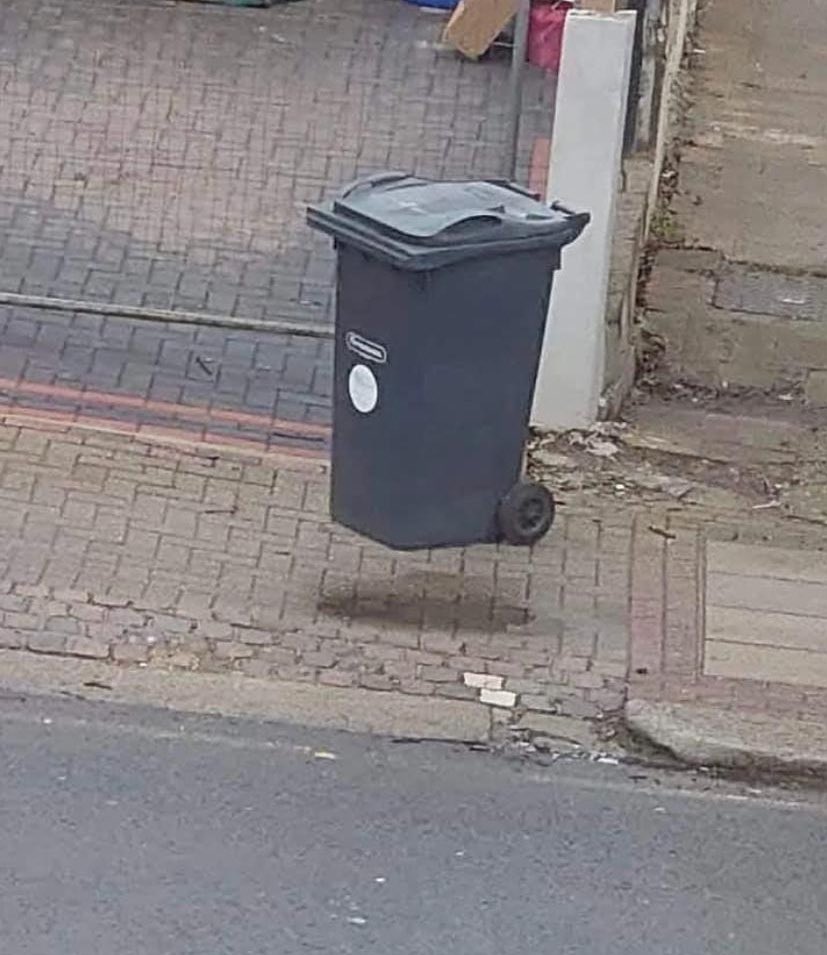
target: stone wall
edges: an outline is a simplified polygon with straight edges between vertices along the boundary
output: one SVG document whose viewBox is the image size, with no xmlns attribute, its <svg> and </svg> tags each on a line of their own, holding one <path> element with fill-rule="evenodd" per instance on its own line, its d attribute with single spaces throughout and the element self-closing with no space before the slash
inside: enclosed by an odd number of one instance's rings
<svg viewBox="0 0 827 955">
<path fill-rule="evenodd" d="M 619 198 L 615 231 L 612 265 L 607 303 L 605 337 L 605 366 L 601 405 L 601 416 L 611 417 L 617 414 L 635 379 L 637 341 L 636 320 L 638 278 L 646 243 L 646 215 L 650 183 L 652 175 L 652 163 L 648 158 L 640 157 L 626 160 L 624 172 L 624 190 Z"/>
<path fill-rule="evenodd" d="M 605 366 L 600 415 L 607 417 L 616 415 L 634 383 L 637 347 L 636 321 L 638 281 L 642 260 L 651 229 L 653 211 L 657 206 L 661 179 L 674 133 L 680 72 L 684 53 L 697 13 L 697 0 L 651 0 L 646 4 L 641 62 L 638 111 L 636 119 L 636 153 L 624 161 L 623 190 L 619 198 L 606 318 Z"/>
</svg>

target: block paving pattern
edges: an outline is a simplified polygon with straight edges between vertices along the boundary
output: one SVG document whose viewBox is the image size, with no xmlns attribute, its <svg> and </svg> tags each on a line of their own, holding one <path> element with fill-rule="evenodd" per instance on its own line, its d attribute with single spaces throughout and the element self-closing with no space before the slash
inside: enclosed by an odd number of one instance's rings
<svg viewBox="0 0 827 955">
<path fill-rule="evenodd" d="M 217 454 L 74 428 L 35 427 L 6 416 L 0 436 L 0 646 L 37 652 L 204 670 L 236 670 L 256 676 L 478 701 L 482 691 L 517 715 L 526 711 L 592 717 L 622 704 L 627 674 L 629 563 L 634 534 L 630 515 L 563 512 L 555 532 L 533 550 L 491 546 L 399 554 L 367 541 L 329 522 L 326 466 L 306 459 L 288 462 L 241 454 Z"/>
<path fill-rule="evenodd" d="M 328 340 L 181 325 L 171 326 L 135 320 L 109 319 L 86 315 L 61 315 L 30 309 L 0 307 L 0 409 L 29 409 L 57 417 L 105 419 L 129 430 L 160 426 L 206 437 L 207 432 L 224 442 L 241 441 L 265 448 L 276 445 L 324 451 L 328 445 L 332 375 L 332 342 Z"/>
<path fill-rule="evenodd" d="M 304 225 L 305 208 L 359 175 L 390 167 L 441 178 L 499 175 L 507 106 L 507 60 L 468 63 L 435 44 L 444 18 L 395 0 L 307 0 L 260 9 L 193 3 L 156 4 L 143 0 L 79 0 L 45 9 L 35 0 L 5 0 L 0 11 L 0 292 L 224 314 L 256 319 L 331 322 L 334 256 L 330 242 Z M 188 329 L 99 320 L 0 307 L 0 379 L 15 380 L 76 385 L 159 400 L 245 410 L 282 419 L 325 423 L 329 416 L 330 349 L 323 342 Z M 534 143 L 550 136 L 554 85 L 543 73 L 530 69 L 526 88 L 519 178 L 527 183 Z M 221 363 L 220 373 L 209 376 L 203 363 Z M 66 395 L 56 405 L 66 411 Z"/>
<path fill-rule="evenodd" d="M 815 526 L 808 532 L 771 529 L 757 521 L 754 529 L 711 523 L 704 525 L 669 516 L 656 531 L 639 537 L 632 569 L 630 621 L 630 696 L 652 701 L 682 702 L 810 720 L 827 718 L 827 692 L 824 675 L 827 670 L 827 590 L 823 534 Z M 707 634 L 708 621 L 717 621 L 722 609 L 746 612 L 749 626 L 741 633 L 730 624 L 722 631 L 713 626 Z M 794 623 L 792 633 L 799 641 L 798 656 L 810 657 L 792 662 L 783 624 Z M 723 648 L 739 659 L 724 666 Z M 811 640 L 803 651 L 799 642 L 804 630 Z"/>
<path fill-rule="evenodd" d="M 486 702 L 519 726 L 543 713 L 590 718 L 616 711 L 628 695 L 653 701 L 686 702 L 810 719 L 827 717 L 823 638 L 825 618 L 824 540 L 819 530 L 756 518 L 749 527 L 729 512 L 692 514 L 675 506 L 591 501 L 587 507 L 562 504 L 555 531 L 533 550 L 490 546 L 398 554 L 331 523 L 327 510 L 328 466 L 323 459 L 164 442 L 164 436 L 113 434 L 9 413 L 0 420 L 0 648 L 97 659 L 123 664 L 238 672 L 258 677 Z M 717 626 L 722 611 L 739 614 L 742 628 Z M 722 651 L 741 660 L 729 667 Z"/>
</svg>

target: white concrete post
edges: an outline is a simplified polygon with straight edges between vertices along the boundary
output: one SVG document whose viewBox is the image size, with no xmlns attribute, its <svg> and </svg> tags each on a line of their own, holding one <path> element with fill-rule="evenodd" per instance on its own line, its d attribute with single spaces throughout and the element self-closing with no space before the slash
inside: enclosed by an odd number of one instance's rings
<svg viewBox="0 0 827 955">
<path fill-rule="evenodd" d="M 563 250 L 562 267 L 555 277 L 534 400 L 532 423 L 539 427 L 559 430 L 586 427 L 597 419 L 604 374 L 605 330 L 607 298 L 617 198 L 620 182 L 624 130 L 636 16 L 635 11 L 602 14 L 585 11 L 572 11 L 567 18 L 560 67 L 547 194 L 548 200 L 557 199 L 574 210 L 591 212 L 592 221 L 578 240 Z"/>
</svg>

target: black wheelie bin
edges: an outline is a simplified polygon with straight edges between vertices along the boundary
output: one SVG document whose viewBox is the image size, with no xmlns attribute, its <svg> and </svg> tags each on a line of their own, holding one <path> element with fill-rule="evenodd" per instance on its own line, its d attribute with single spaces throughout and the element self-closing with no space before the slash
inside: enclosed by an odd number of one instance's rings
<svg viewBox="0 0 827 955">
<path fill-rule="evenodd" d="M 331 496 L 332 519 L 368 537 L 399 550 L 503 541 L 531 545 L 548 531 L 554 519 L 554 499 L 544 487 L 523 480 L 524 450 L 554 271 L 560 267 L 561 249 L 578 237 L 590 216 L 543 204 L 519 187 L 500 181 L 431 181 L 399 173 L 380 173 L 350 185 L 329 205 L 308 208 L 308 224 L 334 237 L 337 250 L 337 284 Z"/>
</svg>

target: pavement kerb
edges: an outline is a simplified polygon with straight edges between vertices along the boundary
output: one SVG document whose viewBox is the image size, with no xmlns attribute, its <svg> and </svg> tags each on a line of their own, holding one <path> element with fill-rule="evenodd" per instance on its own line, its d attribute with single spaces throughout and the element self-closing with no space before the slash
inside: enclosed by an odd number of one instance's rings
<svg viewBox="0 0 827 955">
<path fill-rule="evenodd" d="M 216 674 L 185 672 L 151 667 L 125 667 L 102 661 L 51 657 L 14 650 L 0 650 L 0 695 L 79 696 L 87 700 L 118 704 L 150 706 L 191 713 L 228 716 L 406 738 L 446 740 L 477 743 L 491 740 L 491 709 L 479 703 L 413 696 L 354 688 L 340 688 L 255 678 L 237 674 Z"/>
<path fill-rule="evenodd" d="M 768 714 L 738 712 L 694 704 L 651 702 L 640 699 L 629 699 L 624 711 L 626 725 L 633 735 L 668 751 L 683 763 L 693 766 L 717 767 L 728 770 L 815 776 L 827 778 L 827 727 L 820 722 L 778 717 Z"/>
</svg>

